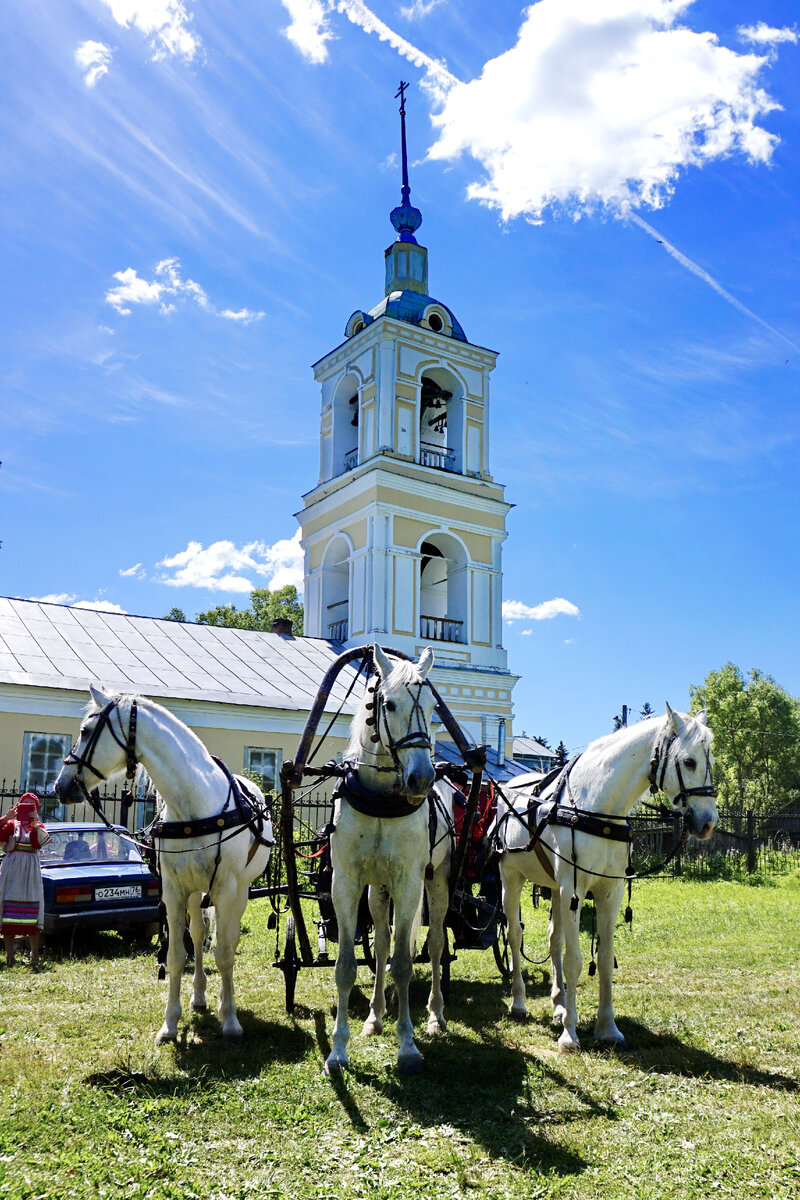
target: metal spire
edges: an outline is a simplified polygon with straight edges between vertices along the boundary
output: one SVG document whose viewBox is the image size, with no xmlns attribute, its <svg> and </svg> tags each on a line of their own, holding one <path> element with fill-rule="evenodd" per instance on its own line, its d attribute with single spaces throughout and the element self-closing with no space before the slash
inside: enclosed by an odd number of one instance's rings
<svg viewBox="0 0 800 1200">
<path fill-rule="evenodd" d="M 400 241 L 416 243 L 414 233 L 422 223 L 422 216 L 421 211 L 410 204 L 410 188 L 408 177 L 405 113 L 405 92 L 409 84 L 401 80 L 400 85 L 395 97 L 400 99 L 402 171 L 401 205 L 393 210 L 390 216 L 391 223 L 398 233 Z"/>
</svg>

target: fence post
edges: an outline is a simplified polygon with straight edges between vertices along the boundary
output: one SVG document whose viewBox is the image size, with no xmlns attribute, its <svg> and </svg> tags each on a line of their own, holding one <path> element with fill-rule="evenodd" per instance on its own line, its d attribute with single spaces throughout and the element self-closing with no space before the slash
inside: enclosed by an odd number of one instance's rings
<svg viewBox="0 0 800 1200">
<path fill-rule="evenodd" d="M 682 873 L 681 853 L 682 847 L 682 822 L 680 816 L 676 815 L 673 820 L 673 835 L 674 839 L 677 844 L 677 850 L 674 859 L 674 865 L 673 874 L 679 877 Z"/>
<path fill-rule="evenodd" d="M 748 809 L 746 813 L 747 847 L 747 869 L 749 874 L 755 873 L 756 869 L 756 850 L 755 827 L 753 809 Z"/>
</svg>

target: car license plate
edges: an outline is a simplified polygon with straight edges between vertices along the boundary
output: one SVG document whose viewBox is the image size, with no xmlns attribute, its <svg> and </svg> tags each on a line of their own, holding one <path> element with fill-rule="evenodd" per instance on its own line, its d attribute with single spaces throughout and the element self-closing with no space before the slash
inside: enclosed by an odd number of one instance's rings
<svg viewBox="0 0 800 1200">
<path fill-rule="evenodd" d="M 95 888 L 95 901 L 141 898 L 141 886 L 134 885 L 128 886 L 105 887 Z"/>
</svg>

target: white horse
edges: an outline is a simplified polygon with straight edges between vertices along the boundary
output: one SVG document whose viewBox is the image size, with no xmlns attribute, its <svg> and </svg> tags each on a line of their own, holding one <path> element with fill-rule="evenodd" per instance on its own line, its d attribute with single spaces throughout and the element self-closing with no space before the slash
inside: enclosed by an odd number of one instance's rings
<svg viewBox="0 0 800 1200">
<path fill-rule="evenodd" d="M 167 959 L 169 990 L 163 1024 L 156 1037 L 156 1044 L 176 1040 L 181 1009 L 180 986 L 186 955 L 184 935 L 188 910 L 194 950 L 192 1009 L 206 1011 L 206 974 L 203 968 L 204 927 L 201 904 L 204 893 L 209 893 L 215 909 L 216 931 L 215 955 L 221 981 L 221 996 L 218 1010 L 224 1041 L 237 1042 L 244 1033 L 236 1015 L 233 985 L 234 956 L 240 939 L 240 923 L 248 898 L 248 885 L 266 869 L 273 840 L 269 815 L 258 816 L 265 798 L 253 783 L 228 774 L 210 755 L 198 737 L 175 716 L 151 700 L 123 695 L 109 695 L 92 685 L 90 703 L 77 740 L 56 780 L 55 790 L 63 804 L 85 800 L 84 788 L 135 762 L 143 763 L 164 805 L 154 831 L 170 940 Z M 243 791 L 254 796 L 255 806 L 242 799 Z"/>
<path fill-rule="evenodd" d="M 526 881 L 553 889 L 548 941 L 552 966 L 553 1023 L 564 1025 L 557 1045 L 564 1052 L 578 1049 L 576 990 L 582 967 L 578 933 L 581 906 L 590 889 L 596 903 L 599 998 L 594 1038 L 606 1046 L 625 1049 L 625 1041 L 614 1020 L 612 990 L 615 924 L 623 896 L 629 851 L 626 819 L 650 783 L 668 796 L 674 809 L 683 813 L 688 830 L 701 841 L 709 837 L 718 821 L 712 782 L 711 733 L 704 710 L 695 716 L 673 712 L 668 705 L 666 719 L 654 717 L 593 741 L 575 761 L 560 788 L 556 780 L 537 797 L 531 793 L 531 782 L 505 786 L 515 798 L 510 812 L 500 799 L 494 833 L 500 854 L 503 900 L 513 964 L 511 1016 L 526 1017 L 525 990 L 521 969 L 520 895 Z M 557 799 L 557 824 L 546 821 L 547 809 Z M 566 947 L 562 969 L 562 945 Z"/>
<path fill-rule="evenodd" d="M 382 1033 L 385 1010 L 385 973 L 390 947 L 389 903 L 394 905 L 394 944 L 391 957 L 391 972 L 398 994 L 398 1068 L 405 1073 L 416 1071 L 423 1060 L 414 1042 L 409 1010 L 408 991 L 425 881 L 429 911 L 428 944 L 432 975 L 427 1032 L 445 1030 L 440 965 L 444 942 L 444 919 L 448 907 L 453 793 L 448 785 L 437 785 L 437 800 L 432 810 L 426 800 L 434 784 L 431 727 L 435 699 L 425 681 L 434 659 L 430 647 L 424 650 L 418 663 L 391 659 L 375 644 L 374 659 L 377 675 L 353 721 L 345 762 L 352 769 L 345 778 L 336 807 L 331 845 L 333 871 L 332 896 L 338 926 L 339 950 L 336 963 L 337 1013 L 326 1071 L 339 1071 L 348 1066 L 348 1003 L 357 972 L 354 945 L 358 905 L 365 886 L 369 885 L 369 905 L 375 929 L 375 979 L 369 1015 L 362 1030 L 366 1036 Z"/>
</svg>

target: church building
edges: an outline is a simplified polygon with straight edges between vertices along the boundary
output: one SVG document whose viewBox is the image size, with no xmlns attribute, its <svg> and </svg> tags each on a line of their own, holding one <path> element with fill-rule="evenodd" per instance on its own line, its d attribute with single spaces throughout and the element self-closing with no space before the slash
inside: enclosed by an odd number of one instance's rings
<svg viewBox="0 0 800 1200">
<path fill-rule="evenodd" d="M 370 310 L 357 309 L 346 322 L 344 341 L 314 364 L 315 377 L 321 388 L 320 476 L 299 514 L 305 558 L 305 632 L 352 646 L 373 640 L 415 656 L 429 643 L 436 655 L 435 684 L 472 739 L 503 750 L 511 735 L 512 691 L 518 677 L 510 674 L 502 641 L 502 552 L 509 506 L 490 472 L 489 439 L 490 377 L 497 353 L 469 341 L 453 310 L 429 294 L 427 249 L 415 239 L 423 214 L 410 203 L 402 84 L 401 89 L 402 177 L 401 203 L 389 217 L 398 236 L 385 252 L 385 296 Z"/>
</svg>

